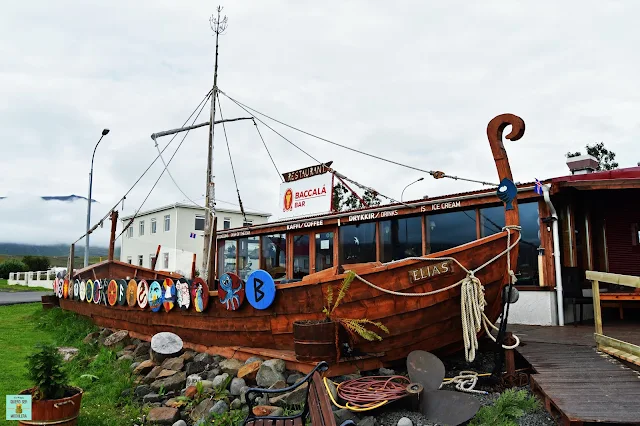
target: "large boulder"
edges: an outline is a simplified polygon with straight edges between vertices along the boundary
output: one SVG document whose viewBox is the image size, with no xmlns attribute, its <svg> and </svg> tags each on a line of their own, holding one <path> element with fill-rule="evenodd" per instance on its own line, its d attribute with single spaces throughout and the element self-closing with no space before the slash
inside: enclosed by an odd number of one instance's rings
<svg viewBox="0 0 640 426">
<path fill-rule="evenodd" d="M 307 392 L 308 383 L 304 383 L 294 390 L 288 393 L 280 395 L 269 400 L 270 404 L 273 405 L 283 407 L 295 405 L 304 403 Z"/>
<path fill-rule="evenodd" d="M 177 357 L 183 352 L 183 341 L 178 335 L 168 332 L 162 332 L 154 335 L 151 340 L 151 347 L 150 351 L 151 359 L 158 364 L 161 364 L 165 359 L 170 358 Z"/>
<path fill-rule="evenodd" d="M 260 367 L 256 376 L 256 382 L 259 387 L 270 387 L 275 383 L 279 381 L 285 381 L 286 379 L 284 375 L 285 368 L 279 368 L 282 367 L 278 364 L 270 363 L 269 361 L 265 361 Z"/>
<path fill-rule="evenodd" d="M 220 362 L 219 367 L 223 372 L 228 374 L 231 376 L 237 376 L 239 369 L 245 364 L 240 361 L 236 359 L 227 359 Z"/>
<path fill-rule="evenodd" d="M 103 344 L 107 347 L 115 347 L 119 345 L 125 346 L 130 343 L 129 332 L 126 330 L 120 330 L 106 337 Z"/>
<path fill-rule="evenodd" d="M 273 370 L 284 374 L 286 370 L 286 364 L 284 360 L 280 359 L 269 359 L 271 360 L 264 361 L 263 364 L 273 369 Z"/>
<path fill-rule="evenodd" d="M 158 407 L 156 408 L 152 408 L 147 417 L 148 422 L 152 425 L 167 425 L 172 426 L 179 418 L 179 413 L 178 409 L 169 407 Z"/>
<path fill-rule="evenodd" d="M 207 363 L 200 361 L 193 361 L 188 363 L 187 362 L 185 370 L 187 374 L 188 375 L 197 374 L 205 371 L 207 366 Z"/>
<path fill-rule="evenodd" d="M 151 385 L 151 389 L 156 392 L 163 388 L 167 391 L 173 390 L 175 391 L 179 391 L 185 387 L 186 381 L 186 374 L 183 372 L 179 372 L 169 377 L 162 379 L 154 381 Z"/>
</svg>

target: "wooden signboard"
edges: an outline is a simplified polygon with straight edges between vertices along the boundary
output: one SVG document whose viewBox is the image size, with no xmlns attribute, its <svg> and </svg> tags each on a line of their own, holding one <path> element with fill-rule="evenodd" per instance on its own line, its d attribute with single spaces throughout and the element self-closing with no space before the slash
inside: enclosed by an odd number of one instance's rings
<svg viewBox="0 0 640 426">
<path fill-rule="evenodd" d="M 282 175 L 286 182 L 294 181 L 318 175 L 323 174 L 331 170 L 332 161 L 325 163 L 316 165 L 293 171 L 284 173 Z"/>
<path fill-rule="evenodd" d="M 454 269 L 454 263 L 450 260 L 445 261 L 439 261 L 436 263 L 427 264 L 419 268 L 414 269 L 409 271 L 409 279 L 411 283 L 415 282 L 429 279 L 437 277 L 443 275 L 449 275 L 455 272 Z"/>
</svg>

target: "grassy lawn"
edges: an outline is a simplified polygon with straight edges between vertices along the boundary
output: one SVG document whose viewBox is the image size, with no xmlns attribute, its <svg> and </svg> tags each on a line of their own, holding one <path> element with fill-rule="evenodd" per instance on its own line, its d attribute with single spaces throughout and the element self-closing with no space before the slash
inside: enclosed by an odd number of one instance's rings
<svg viewBox="0 0 640 426">
<path fill-rule="evenodd" d="M 0 291 L 16 292 L 29 291 L 34 291 L 38 292 L 42 291 L 53 292 L 51 288 L 39 287 L 29 287 L 21 285 L 9 285 L 7 280 L 3 279 L 0 279 Z"/>
<path fill-rule="evenodd" d="M 59 346 L 72 346 L 80 349 L 79 355 L 66 365 L 71 384 L 83 388 L 84 392 L 78 426 L 112 426 L 129 425 L 142 422 L 137 418 L 142 416 L 141 409 L 132 404 L 130 399 L 120 397 L 123 390 L 133 386 L 128 362 L 117 362 L 115 353 L 104 348 L 82 343 L 82 339 L 96 328 L 89 321 L 72 313 L 57 308 L 44 311 L 40 303 L 0 306 L 0 322 L 2 329 L 0 336 L 0 359 L 4 360 L 0 373 L 0 425 L 15 425 L 15 422 L 4 421 L 5 403 L 5 395 L 14 394 L 31 387 L 26 375 L 25 358 L 30 354 L 36 343 L 54 343 Z M 87 374 L 95 376 L 89 378 Z"/>
</svg>

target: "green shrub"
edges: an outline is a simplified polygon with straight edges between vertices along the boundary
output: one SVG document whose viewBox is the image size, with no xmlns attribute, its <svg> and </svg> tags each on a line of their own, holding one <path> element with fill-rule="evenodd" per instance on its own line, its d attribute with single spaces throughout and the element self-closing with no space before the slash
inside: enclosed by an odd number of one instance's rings
<svg viewBox="0 0 640 426">
<path fill-rule="evenodd" d="M 27 362 L 28 376 L 33 382 L 35 386 L 32 393 L 33 398 L 46 400 L 62 398 L 67 387 L 67 375 L 62 366 L 63 360 L 61 355 L 55 346 L 50 344 L 39 344 L 36 351 L 27 357 Z"/>
<path fill-rule="evenodd" d="M 489 425 L 496 426 L 517 426 L 517 419 L 521 417 L 526 413 L 534 411 L 540 407 L 539 401 L 525 390 L 515 391 L 512 389 L 508 389 L 497 399 L 493 405 L 482 407 L 468 425 L 473 426 Z"/>
<path fill-rule="evenodd" d="M 9 279 L 9 273 L 16 272 L 25 272 L 29 270 L 27 265 L 21 261 L 13 260 L 7 260 L 0 264 L 0 278 L 5 279 Z"/>
<path fill-rule="evenodd" d="M 22 258 L 22 262 L 27 265 L 30 271 L 45 271 L 49 269 L 50 265 L 49 259 L 45 256 L 25 256 Z"/>
</svg>

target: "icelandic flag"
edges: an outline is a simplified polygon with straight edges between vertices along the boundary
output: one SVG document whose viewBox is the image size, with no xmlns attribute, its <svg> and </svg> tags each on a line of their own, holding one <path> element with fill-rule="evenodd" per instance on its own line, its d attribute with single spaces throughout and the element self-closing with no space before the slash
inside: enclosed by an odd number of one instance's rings
<svg viewBox="0 0 640 426">
<path fill-rule="evenodd" d="M 196 234 L 194 233 L 190 233 L 190 238 L 194 238 L 195 239 L 196 238 Z"/>
<path fill-rule="evenodd" d="M 536 194 L 540 195 L 544 194 L 543 193 L 542 183 L 537 179 L 535 179 L 535 190 Z"/>
</svg>

